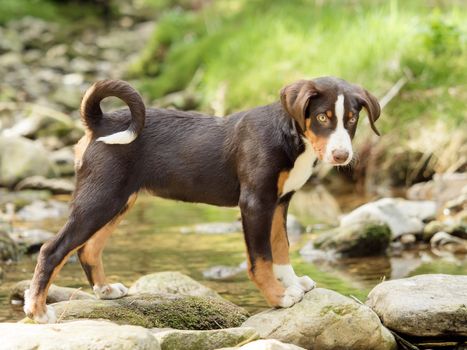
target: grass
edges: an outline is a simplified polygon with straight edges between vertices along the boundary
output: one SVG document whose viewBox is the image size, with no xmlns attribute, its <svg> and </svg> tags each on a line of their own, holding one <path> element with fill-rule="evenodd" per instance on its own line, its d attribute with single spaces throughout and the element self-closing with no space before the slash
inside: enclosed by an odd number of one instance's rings
<svg viewBox="0 0 467 350">
<path fill-rule="evenodd" d="M 315 1 L 301 0 L 287 2 L 275 0 L 234 1 L 215 1 L 200 10 L 192 11 L 175 7 L 167 11 L 161 18 L 151 40 L 141 58 L 130 70 L 130 75 L 141 79 L 140 89 L 151 98 L 156 99 L 168 93 L 185 89 L 189 86 L 196 72 L 200 77 L 196 87 L 202 97 L 200 109 L 211 110 L 211 101 L 224 98 L 225 110 L 229 112 L 275 101 L 282 86 L 299 78 L 334 75 L 360 84 L 381 97 L 400 77 L 410 72 L 412 80 L 389 106 L 381 122 L 383 131 L 393 128 L 395 119 L 401 122 L 417 121 L 421 115 L 428 120 L 443 118 L 452 126 L 459 125 L 466 117 L 463 101 L 466 95 L 467 65 L 466 35 L 467 11 L 461 2 L 447 1 L 439 2 L 437 7 L 429 6 L 423 1 L 326 1 L 319 5 Z M 227 92 L 222 98 L 223 87 Z"/>
</svg>

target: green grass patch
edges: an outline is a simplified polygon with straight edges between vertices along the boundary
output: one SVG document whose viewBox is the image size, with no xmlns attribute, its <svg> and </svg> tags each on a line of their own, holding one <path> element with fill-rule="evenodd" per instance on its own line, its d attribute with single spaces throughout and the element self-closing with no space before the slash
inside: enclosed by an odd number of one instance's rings
<svg viewBox="0 0 467 350">
<path fill-rule="evenodd" d="M 421 115 L 431 119 L 446 118 L 456 125 L 464 119 L 465 113 L 460 95 L 464 96 L 467 67 L 466 34 L 467 12 L 464 5 L 446 1 L 437 7 L 429 6 L 423 1 L 327 1 L 320 5 L 308 0 L 287 2 L 275 0 L 234 1 L 215 1 L 211 5 L 195 11 L 171 9 L 162 16 L 146 50 L 130 71 L 130 75 L 141 79 L 140 89 L 151 98 L 158 98 L 168 93 L 184 89 L 189 86 L 195 72 L 200 72 L 200 80 L 196 89 L 203 95 L 200 109 L 208 110 L 222 87 L 226 85 L 225 104 L 227 112 L 243 109 L 277 100 L 278 92 L 283 85 L 300 78 L 328 75 L 338 76 L 363 85 L 378 96 L 382 96 L 405 72 L 410 71 L 413 79 L 385 112 L 392 118 L 383 118 L 382 130 L 393 128 L 395 118 L 402 121 L 416 120 Z"/>
</svg>

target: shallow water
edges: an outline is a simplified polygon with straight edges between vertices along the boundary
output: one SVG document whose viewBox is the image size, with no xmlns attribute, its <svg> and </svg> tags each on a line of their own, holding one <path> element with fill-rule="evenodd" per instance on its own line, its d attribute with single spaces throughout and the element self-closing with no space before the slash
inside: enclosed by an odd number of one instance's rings
<svg viewBox="0 0 467 350">
<path fill-rule="evenodd" d="M 210 281 L 203 278 L 202 271 L 216 265 L 225 265 L 236 266 L 245 260 L 245 248 L 242 235 L 238 233 L 224 234 L 183 234 L 173 226 L 179 226 L 218 221 L 233 221 L 239 218 L 238 209 L 220 208 L 204 205 L 180 203 L 142 195 L 135 206 L 111 237 L 104 253 L 104 263 L 109 282 L 122 282 L 129 287 L 139 276 L 158 271 L 177 270 L 212 288 L 231 301 L 253 312 L 266 308 L 264 300 L 243 271 L 231 280 L 221 281 Z M 297 252 L 312 235 L 306 233 L 296 242 L 292 244 L 292 261 L 298 274 L 307 274 L 317 281 L 319 286 L 332 289 L 347 295 L 353 295 L 363 301 L 369 290 L 382 279 L 403 277 L 415 269 L 420 269 L 421 273 L 434 272 L 467 273 L 465 261 L 456 265 L 423 264 L 418 250 L 406 252 L 401 257 L 378 257 L 341 260 L 333 263 L 311 264 L 302 259 Z M 31 278 L 35 264 L 36 255 L 28 256 L 24 255 L 19 261 L 3 267 L 4 273 L 3 281 L 0 285 L 0 321 L 15 321 L 24 317 L 20 307 L 11 307 L 8 296 L 11 288 L 18 281 Z M 63 269 L 55 283 L 62 286 L 79 287 L 86 291 L 91 292 L 86 279 L 76 258 L 72 257 Z M 27 225 L 52 231 L 58 230 L 65 220 L 58 220 Z"/>
</svg>

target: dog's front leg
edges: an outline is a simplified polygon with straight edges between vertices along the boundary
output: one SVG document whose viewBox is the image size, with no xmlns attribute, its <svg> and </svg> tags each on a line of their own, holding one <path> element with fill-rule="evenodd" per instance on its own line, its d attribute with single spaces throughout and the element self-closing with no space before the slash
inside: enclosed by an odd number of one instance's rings
<svg viewBox="0 0 467 350">
<path fill-rule="evenodd" d="M 242 220 L 248 255 L 248 274 L 251 280 L 254 282 L 270 305 L 276 307 L 290 307 L 301 300 L 304 293 L 302 289 L 296 286 L 292 286 L 285 288 L 276 278 L 274 274 L 270 236 L 275 207 L 276 198 L 269 198 L 261 197 L 253 193 L 243 191 L 239 203 L 242 215 Z"/>
<path fill-rule="evenodd" d="M 308 292 L 316 286 L 315 282 L 308 276 L 297 276 L 290 262 L 289 255 L 289 242 L 286 227 L 287 213 L 289 200 L 279 203 L 275 209 L 272 222 L 271 233 L 271 243 L 273 262 L 273 271 L 276 278 L 281 281 L 285 288 L 288 288 L 292 286 L 302 289 L 303 292 Z"/>
</svg>

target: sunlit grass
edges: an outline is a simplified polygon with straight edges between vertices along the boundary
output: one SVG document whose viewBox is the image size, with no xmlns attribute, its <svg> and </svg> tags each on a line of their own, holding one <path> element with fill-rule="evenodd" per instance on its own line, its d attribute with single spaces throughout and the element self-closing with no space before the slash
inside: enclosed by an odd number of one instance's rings
<svg viewBox="0 0 467 350">
<path fill-rule="evenodd" d="M 370 2 L 326 1 L 321 5 L 306 0 L 293 2 L 275 1 L 237 1 L 234 6 L 230 1 L 220 1 L 197 12 L 170 10 L 162 17 L 151 41 L 139 62 L 132 67 L 131 74 L 141 78 L 141 88 L 149 97 L 158 98 L 170 92 L 182 90 L 189 85 L 195 72 L 199 72 L 200 80 L 196 87 L 202 98 L 200 109 L 209 111 L 213 100 L 218 98 L 220 89 L 226 85 L 225 104 L 227 112 L 243 109 L 277 100 L 279 89 L 285 84 L 300 78 L 333 75 L 361 84 L 380 97 L 401 77 L 406 75 L 411 79 L 400 95 L 388 107 L 386 112 L 391 118 L 382 121 L 384 131 L 394 126 L 394 117 L 399 121 L 417 120 L 421 116 L 430 120 L 442 117 L 450 120 L 455 125 L 464 120 L 466 114 L 461 101 L 466 94 L 467 51 L 465 47 L 467 13 L 460 3 L 445 2 L 435 8 L 422 1 L 386 1 Z"/>
</svg>

